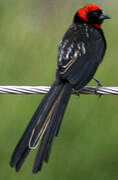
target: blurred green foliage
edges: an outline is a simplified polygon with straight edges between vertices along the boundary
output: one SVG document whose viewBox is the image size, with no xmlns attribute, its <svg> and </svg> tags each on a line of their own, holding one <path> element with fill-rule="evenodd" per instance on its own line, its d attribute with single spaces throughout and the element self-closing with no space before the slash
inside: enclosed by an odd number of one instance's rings
<svg viewBox="0 0 118 180">
<path fill-rule="evenodd" d="M 0 95 L 0 176 L 1 180 L 22 180 L 30 179 L 36 180 L 40 179 L 47 180 L 70 180 L 74 179 L 87 180 L 118 180 L 118 96 L 105 96 L 99 99 L 95 96 L 82 96 L 78 97 L 72 96 L 65 115 L 59 137 L 55 139 L 50 160 L 48 165 L 44 165 L 43 171 L 34 176 L 32 173 L 32 168 L 34 159 L 36 152 L 31 153 L 20 172 L 16 173 L 9 165 L 10 158 L 13 150 L 36 108 L 42 99 L 42 95 Z M 108 49 L 103 62 L 96 74 L 96 78 L 100 79 L 104 85 L 113 86 L 118 86 L 118 59 L 117 55 L 118 37 L 118 33 L 117 8 L 118 2 L 115 0 L 94 1 L 90 0 L 81 1 L 77 0 L 48 0 L 19 0 L 21 1 L 9 0 L 4 1 L 0 0 L 0 85 L 50 85 L 54 81 L 57 59 L 58 45 L 65 31 L 72 21 L 72 17 L 76 10 L 86 4 L 91 3 L 98 3 L 106 12 L 112 16 L 112 20 L 106 21 L 104 24 L 104 29 L 108 43 Z M 91 82 L 90 85 L 95 85 L 95 82 Z"/>
</svg>

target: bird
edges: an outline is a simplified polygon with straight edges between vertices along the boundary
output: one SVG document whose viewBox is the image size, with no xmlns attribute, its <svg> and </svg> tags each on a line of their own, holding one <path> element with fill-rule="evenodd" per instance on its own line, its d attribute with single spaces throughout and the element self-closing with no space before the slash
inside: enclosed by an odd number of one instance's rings
<svg viewBox="0 0 118 180">
<path fill-rule="evenodd" d="M 95 74 L 98 67 L 102 61 L 106 51 L 107 45 L 105 37 L 104 32 L 101 26 L 105 19 L 110 19 L 110 16 L 103 11 L 99 5 L 93 4 L 89 4 L 79 9 L 75 14 L 72 23 L 67 30 L 64 35 L 60 43 L 58 53 L 58 57 L 56 73 L 56 79 L 52 85 L 49 91 L 45 96 L 35 112 L 24 132 L 15 148 L 15 149 L 12 155 L 10 165 L 15 168 L 16 172 L 20 170 L 27 156 L 29 155 L 30 151 L 38 147 L 38 149 L 33 168 L 33 173 L 36 173 L 42 170 L 44 162 L 48 163 L 53 144 L 55 137 L 59 136 L 59 132 L 64 114 L 68 104 L 71 95 L 74 90 L 79 90 L 86 86 L 89 82 L 89 81 L 93 79 Z"/>
</svg>

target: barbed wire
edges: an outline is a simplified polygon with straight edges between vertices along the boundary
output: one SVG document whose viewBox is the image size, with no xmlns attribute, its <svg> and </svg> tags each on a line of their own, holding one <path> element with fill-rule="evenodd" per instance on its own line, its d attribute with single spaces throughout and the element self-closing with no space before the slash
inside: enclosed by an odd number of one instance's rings
<svg viewBox="0 0 118 180">
<path fill-rule="evenodd" d="M 48 92 L 50 88 L 50 86 L 0 86 L 0 93 L 3 94 L 44 94 L 48 93 Z M 80 94 L 86 94 L 90 95 L 88 94 L 101 95 L 118 95 L 118 87 L 106 87 L 102 86 L 104 87 L 87 86 L 82 89 L 78 91 L 79 90 L 73 90 L 73 94 L 79 95 Z"/>
</svg>

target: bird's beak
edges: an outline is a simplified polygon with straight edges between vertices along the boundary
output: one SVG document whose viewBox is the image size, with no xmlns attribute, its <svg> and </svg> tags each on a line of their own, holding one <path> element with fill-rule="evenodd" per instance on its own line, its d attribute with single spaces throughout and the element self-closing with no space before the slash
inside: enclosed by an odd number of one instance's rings
<svg viewBox="0 0 118 180">
<path fill-rule="evenodd" d="M 109 19 L 111 19 L 111 17 L 103 11 L 102 12 L 102 13 L 100 17 L 100 20 Z"/>
</svg>

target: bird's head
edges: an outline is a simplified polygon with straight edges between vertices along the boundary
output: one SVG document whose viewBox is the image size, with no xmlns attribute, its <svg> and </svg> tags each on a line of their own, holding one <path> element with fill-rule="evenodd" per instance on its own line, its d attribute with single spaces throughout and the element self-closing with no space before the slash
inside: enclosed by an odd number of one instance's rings
<svg viewBox="0 0 118 180">
<path fill-rule="evenodd" d="M 98 5 L 92 4 L 90 4 L 78 10 L 76 14 L 75 13 L 74 22 L 78 22 L 83 21 L 87 22 L 101 29 L 100 25 L 101 25 L 105 18 L 106 19 L 110 19 L 110 16 L 105 13 L 104 12 Z"/>
</svg>

